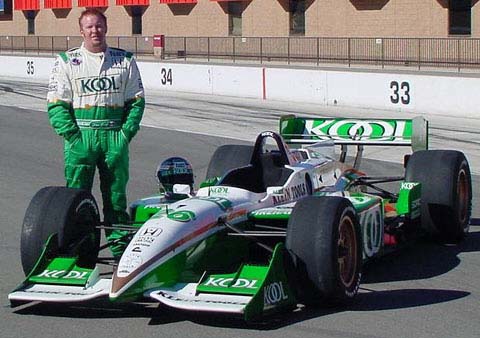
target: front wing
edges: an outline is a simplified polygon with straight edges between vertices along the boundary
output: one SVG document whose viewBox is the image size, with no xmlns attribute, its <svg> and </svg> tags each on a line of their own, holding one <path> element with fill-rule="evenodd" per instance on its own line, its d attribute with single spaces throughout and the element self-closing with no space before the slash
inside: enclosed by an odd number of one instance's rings
<svg viewBox="0 0 480 338">
<path fill-rule="evenodd" d="M 251 320 L 267 314 L 294 307 L 297 303 L 294 293 L 287 278 L 284 267 L 285 248 L 281 242 L 276 246 L 268 265 L 255 265 L 243 264 L 236 272 L 228 274 L 210 274 L 206 271 L 198 283 L 178 283 L 172 286 L 150 289 L 146 288 L 143 296 L 162 303 L 171 307 L 186 310 L 232 313 L 242 315 L 245 320 Z M 35 301 L 56 303 L 65 302 L 70 303 L 86 301 L 101 297 L 108 297 L 112 280 L 99 278 L 98 268 L 92 269 L 84 269 L 76 266 L 76 259 L 61 257 L 50 258 L 43 254 L 36 267 L 23 283 L 8 296 L 12 306 Z"/>
</svg>

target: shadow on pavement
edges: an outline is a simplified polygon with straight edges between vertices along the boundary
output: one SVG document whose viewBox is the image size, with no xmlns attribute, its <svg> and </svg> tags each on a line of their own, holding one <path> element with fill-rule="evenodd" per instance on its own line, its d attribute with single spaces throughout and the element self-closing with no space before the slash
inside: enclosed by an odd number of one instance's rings
<svg viewBox="0 0 480 338">
<path fill-rule="evenodd" d="M 364 268 L 362 284 L 398 281 L 414 280 L 430 278 L 444 274 L 458 266 L 461 262 L 458 256 L 460 253 L 471 252 L 480 252 L 480 232 L 470 232 L 464 241 L 456 245 L 444 245 L 432 242 L 421 241 L 399 251 L 378 259 L 371 260 Z"/>
</svg>

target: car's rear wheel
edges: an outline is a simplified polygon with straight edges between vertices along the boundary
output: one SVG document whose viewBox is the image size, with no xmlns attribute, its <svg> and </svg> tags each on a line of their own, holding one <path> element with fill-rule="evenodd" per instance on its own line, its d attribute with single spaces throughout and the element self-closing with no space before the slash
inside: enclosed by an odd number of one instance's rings
<svg viewBox="0 0 480 338">
<path fill-rule="evenodd" d="M 315 304 L 321 301 L 327 301 L 335 303 L 342 303 L 356 297 L 360 283 L 362 260 L 362 249 L 361 230 L 354 207 L 347 199 L 339 197 L 317 197 L 311 196 L 299 201 L 295 206 L 289 220 L 287 231 L 286 247 L 291 254 L 297 283 L 296 289 L 301 302 L 308 304 Z"/>
<path fill-rule="evenodd" d="M 100 239 L 98 207 L 94 198 L 88 191 L 63 187 L 45 187 L 38 191 L 32 199 L 26 211 L 23 223 L 21 237 L 21 259 L 24 272 L 27 276 L 34 267 L 43 251 L 45 244 L 52 234 L 57 234 L 59 255 L 78 255 L 79 259 L 77 264 L 83 267 L 93 268 L 96 264 L 99 248 Z"/>
<path fill-rule="evenodd" d="M 457 242 L 464 238 L 469 229 L 471 210 L 472 197 L 471 176 L 468 162 L 462 152 L 450 150 L 431 150 L 427 151 L 419 151 L 412 154 L 407 163 L 405 180 L 411 182 L 418 182 L 422 184 L 421 193 L 421 218 L 422 228 L 432 237 L 447 242 Z"/>
<path fill-rule="evenodd" d="M 236 168 L 248 165 L 251 160 L 254 146 L 250 145 L 223 145 L 218 147 L 212 156 L 207 169 L 206 179 L 211 179 L 217 177 L 221 177 L 230 170 Z"/>
</svg>

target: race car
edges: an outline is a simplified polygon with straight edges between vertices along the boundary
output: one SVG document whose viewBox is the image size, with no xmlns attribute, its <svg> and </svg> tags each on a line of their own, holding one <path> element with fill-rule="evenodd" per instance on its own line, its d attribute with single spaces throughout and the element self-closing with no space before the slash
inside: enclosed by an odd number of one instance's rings
<svg viewBox="0 0 480 338">
<path fill-rule="evenodd" d="M 34 196 L 25 214 L 21 239 L 21 257 L 26 279 L 8 296 L 12 306 L 31 301 L 56 302 L 80 302 L 106 296 L 111 302 L 129 302 L 149 299 L 177 309 L 231 313 L 252 320 L 271 313 L 294 309 L 298 304 L 315 305 L 350 302 L 357 295 L 361 280 L 363 263 L 397 249 L 424 235 L 439 241 L 457 242 L 463 239 L 469 228 L 472 192 L 469 165 L 463 153 L 451 150 L 428 150 L 428 123 L 422 118 L 400 120 L 329 118 L 305 118 L 288 115 L 280 119 L 280 132 L 266 131 L 259 134 L 254 145 L 223 145 L 212 156 L 205 179 L 195 192 L 191 165 L 185 159 L 176 157 L 163 161 L 157 169 L 157 176 L 163 189 L 161 194 L 141 199 L 130 205 L 132 223 L 114 226 L 127 231 L 129 242 L 118 263 L 98 255 L 108 244 L 100 246 L 100 231 L 108 226 L 101 222 L 97 204 L 90 192 L 62 187 L 45 187 Z M 361 172 L 359 166 L 364 146 L 410 146 L 414 152 L 404 157 L 405 175 L 373 177 Z M 109 278 L 101 272 L 104 263 L 115 265 Z M 349 145 L 358 148 L 352 164 L 347 152 Z M 336 144 L 342 149 L 336 160 Z"/>
</svg>

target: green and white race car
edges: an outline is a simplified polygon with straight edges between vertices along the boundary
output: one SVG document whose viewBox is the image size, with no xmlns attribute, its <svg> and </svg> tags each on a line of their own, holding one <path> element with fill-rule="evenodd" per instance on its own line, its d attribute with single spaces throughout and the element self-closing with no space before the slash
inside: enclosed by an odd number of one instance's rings
<svg viewBox="0 0 480 338">
<path fill-rule="evenodd" d="M 193 176 L 189 164 L 181 158 L 171 158 L 158 169 L 159 179 L 167 189 L 166 193 L 136 201 L 131 207 L 132 223 L 119 225 L 128 232 L 129 243 L 117 264 L 100 256 L 100 230 L 106 227 L 100 220 L 97 204 L 90 192 L 62 187 L 46 187 L 34 196 L 26 212 L 22 231 L 21 254 L 26 280 L 8 296 L 12 306 L 31 301 L 56 302 L 79 302 L 105 296 L 113 302 L 129 302 L 149 299 L 177 309 L 233 313 L 250 320 L 275 312 L 293 309 L 299 304 L 343 303 L 353 299 L 359 290 L 363 262 L 397 249 L 423 235 L 442 241 L 460 241 L 469 230 L 472 192 L 469 165 L 463 153 L 450 150 L 428 150 L 428 124 L 424 119 L 403 120 L 312 118 L 285 116 L 280 120 L 280 133 L 268 131 L 259 134 L 254 145 L 225 145 L 218 148 L 210 160 L 206 180 L 193 192 Z M 358 171 L 363 147 L 372 146 L 412 146 L 413 153 L 405 157 L 405 175 L 392 177 L 372 177 Z M 114 263 L 114 268 L 110 278 L 100 274 L 102 263 Z M 354 146 L 358 149 L 352 166 L 346 163 L 348 146 Z M 340 160 L 335 159 L 335 144 L 341 147 Z M 385 187 L 386 182 L 398 188 L 391 191 Z"/>
</svg>

